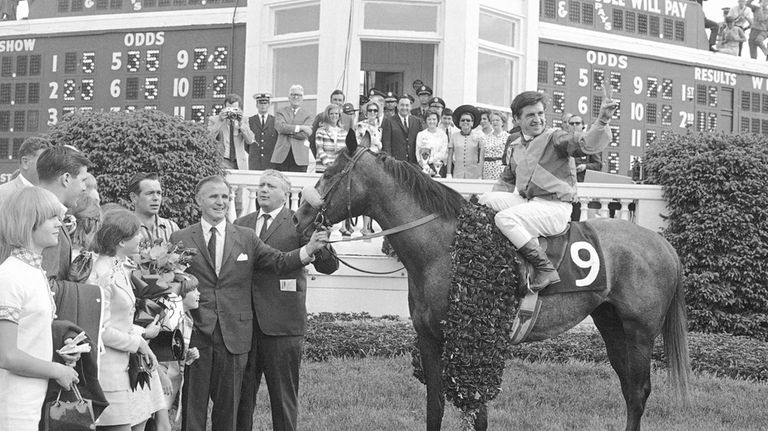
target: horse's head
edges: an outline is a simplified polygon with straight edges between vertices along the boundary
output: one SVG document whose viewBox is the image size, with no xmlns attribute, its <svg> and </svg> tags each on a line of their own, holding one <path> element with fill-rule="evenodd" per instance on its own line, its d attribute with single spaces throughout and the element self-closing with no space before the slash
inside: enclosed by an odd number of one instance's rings
<svg viewBox="0 0 768 431">
<path fill-rule="evenodd" d="M 349 217 L 360 215 L 364 209 L 368 196 L 368 192 L 364 186 L 364 170 L 361 165 L 371 165 L 362 161 L 370 153 L 364 145 L 359 148 L 355 131 L 350 129 L 346 138 L 346 150 L 340 153 L 333 164 L 327 168 L 314 187 L 306 187 L 302 192 L 302 203 L 293 218 L 294 224 L 299 232 L 306 232 L 310 229 L 325 226 L 330 226 Z M 363 139 L 371 139 L 367 131 Z"/>
</svg>

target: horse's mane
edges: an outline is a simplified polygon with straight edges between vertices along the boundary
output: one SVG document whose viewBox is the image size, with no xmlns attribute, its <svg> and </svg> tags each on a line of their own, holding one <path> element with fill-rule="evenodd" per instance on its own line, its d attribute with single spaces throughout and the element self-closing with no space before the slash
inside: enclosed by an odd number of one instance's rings
<svg viewBox="0 0 768 431">
<path fill-rule="evenodd" d="M 403 185 L 405 190 L 412 195 L 425 211 L 438 214 L 443 217 L 450 218 L 457 218 L 461 208 L 466 202 L 459 193 L 447 186 L 430 178 L 414 165 L 408 162 L 397 160 L 393 157 L 385 153 L 380 153 L 376 156 L 382 163 L 385 169 L 399 184 Z"/>
</svg>

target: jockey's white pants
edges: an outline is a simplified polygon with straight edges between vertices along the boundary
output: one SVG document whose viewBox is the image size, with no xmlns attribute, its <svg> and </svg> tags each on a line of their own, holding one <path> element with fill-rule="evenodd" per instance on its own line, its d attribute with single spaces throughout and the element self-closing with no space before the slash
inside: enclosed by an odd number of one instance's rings
<svg viewBox="0 0 768 431">
<path fill-rule="evenodd" d="M 522 247 L 532 239 L 542 236 L 550 236 L 560 234 L 566 229 L 571 217 L 572 209 L 572 203 L 536 198 L 529 200 L 523 198 L 519 193 L 499 192 L 489 192 L 480 196 L 479 202 L 496 210 L 495 222 L 497 226 L 510 240 L 517 249 Z"/>
</svg>

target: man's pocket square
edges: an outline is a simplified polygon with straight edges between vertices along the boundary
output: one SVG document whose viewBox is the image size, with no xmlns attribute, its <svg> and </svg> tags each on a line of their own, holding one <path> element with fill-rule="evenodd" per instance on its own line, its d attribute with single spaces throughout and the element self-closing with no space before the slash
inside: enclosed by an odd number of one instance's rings
<svg viewBox="0 0 768 431">
<path fill-rule="evenodd" d="M 248 258 L 247 254 L 243 253 L 242 253 L 238 256 L 237 260 L 238 262 L 243 261 L 247 261 L 248 259 Z"/>
</svg>

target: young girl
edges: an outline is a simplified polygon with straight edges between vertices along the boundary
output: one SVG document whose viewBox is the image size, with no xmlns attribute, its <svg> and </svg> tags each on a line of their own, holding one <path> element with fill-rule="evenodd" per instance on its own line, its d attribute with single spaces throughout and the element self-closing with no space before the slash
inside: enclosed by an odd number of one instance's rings
<svg viewBox="0 0 768 431">
<path fill-rule="evenodd" d="M 104 316 L 102 320 L 102 337 L 105 349 L 100 358 L 99 378 L 106 397 L 110 404 L 96 422 L 101 430 L 142 431 L 148 418 L 162 407 L 162 391 L 155 391 L 159 396 L 159 400 L 153 398 L 153 392 L 147 388 L 139 386 L 132 390 L 129 383 L 128 368 L 129 354 L 137 352 L 148 356 L 153 369 L 157 361 L 146 340 L 134 329 L 133 320 L 136 300 L 130 280 L 130 271 L 135 267 L 128 257 L 139 253 L 140 224 L 136 216 L 128 210 L 119 209 L 106 212 L 94 239 L 95 251 L 100 255 L 94 262 L 89 282 L 101 287 L 103 295 Z M 154 371 L 151 386 L 161 385 L 157 375 Z"/>
<path fill-rule="evenodd" d="M 54 379 L 62 388 L 69 390 L 72 384 L 78 382 L 78 374 L 73 368 L 51 361 L 53 350 L 51 327 L 55 312 L 55 307 L 45 274 L 41 266 L 43 249 L 57 244 L 63 208 L 56 197 L 48 191 L 38 187 L 27 187 L 13 194 L 0 208 L 0 261 L 0 367 L 0 430 L 32 431 L 37 429 L 49 379 Z"/>
</svg>

